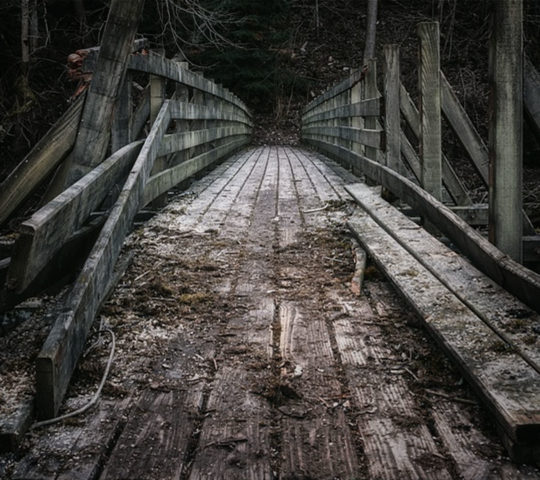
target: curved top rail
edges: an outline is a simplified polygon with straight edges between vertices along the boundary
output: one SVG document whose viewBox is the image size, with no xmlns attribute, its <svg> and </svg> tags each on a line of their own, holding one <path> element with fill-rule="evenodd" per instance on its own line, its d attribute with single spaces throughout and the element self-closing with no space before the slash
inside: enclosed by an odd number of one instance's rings
<svg viewBox="0 0 540 480">
<path fill-rule="evenodd" d="M 316 107 L 342 93 L 348 90 L 361 81 L 362 81 L 365 75 L 365 69 L 355 71 L 347 78 L 341 82 L 335 85 L 331 88 L 311 101 L 304 109 L 304 114 L 308 112 Z"/>
<path fill-rule="evenodd" d="M 235 95 L 227 89 L 205 78 L 201 75 L 180 67 L 177 62 L 171 60 L 157 54 L 143 55 L 139 55 L 135 54 L 130 56 L 128 64 L 128 69 L 142 72 L 164 77 L 222 99 L 244 111 L 251 118 L 251 113 L 245 104 Z"/>
</svg>

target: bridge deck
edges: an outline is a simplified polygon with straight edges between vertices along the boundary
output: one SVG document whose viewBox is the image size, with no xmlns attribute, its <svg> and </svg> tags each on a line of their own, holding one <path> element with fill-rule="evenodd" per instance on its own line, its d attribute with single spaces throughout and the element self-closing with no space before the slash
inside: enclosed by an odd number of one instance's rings
<svg viewBox="0 0 540 480">
<path fill-rule="evenodd" d="M 131 235 L 127 247 L 135 254 L 133 263 L 100 317 L 117 335 L 117 353 L 99 408 L 83 417 L 39 431 L 28 440 L 27 453 L 14 470 L 12 478 L 105 479 L 155 479 L 274 478 L 353 479 L 540 478 L 533 470 L 519 469 L 507 459 L 485 413 L 455 371 L 431 343 L 388 283 L 372 265 L 367 268 L 363 295 L 354 295 L 350 282 L 354 269 L 352 243 L 342 226 L 354 207 L 343 186 L 354 179 L 340 167 L 309 152 L 285 147 L 265 147 L 247 151 L 225 162 Z M 109 345 L 103 340 L 84 358 L 68 396 L 69 409 L 87 402 L 106 362 Z"/>
</svg>

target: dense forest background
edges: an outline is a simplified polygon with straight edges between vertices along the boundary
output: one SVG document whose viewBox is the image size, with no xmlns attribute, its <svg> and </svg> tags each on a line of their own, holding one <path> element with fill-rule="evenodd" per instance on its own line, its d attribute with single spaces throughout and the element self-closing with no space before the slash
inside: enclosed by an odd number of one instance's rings
<svg viewBox="0 0 540 480">
<path fill-rule="evenodd" d="M 256 142 L 293 143 L 297 141 L 300 109 L 306 102 L 362 64 L 367 7 L 366 0 L 148 0 L 138 34 L 149 39 L 153 48 L 163 48 L 169 58 L 181 52 L 193 70 L 200 71 L 231 89 L 246 101 L 255 112 L 258 126 L 255 137 Z M 0 182 L 65 109 L 77 86 L 67 73 L 66 57 L 78 49 L 99 45 L 108 9 L 108 0 L 2 0 L 0 7 Z M 442 67 L 483 137 L 487 139 L 487 70 L 491 0 L 379 0 L 377 31 L 377 55 L 380 59 L 383 43 L 398 43 L 401 47 L 401 66 L 403 81 L 413 93 L 416 89 L 417 23 L 429 19 L 440 20 L 441 27 Z M 540 1 L 524 0 L 526 51 L 536 66 L 540 67 Z M 539 154 L 538 145 L 526 135 L 526 159 L 530 164 Z M 28 42 L 23 46 L 20 39 L 25 33 L 23 25 L 28 29 Z M 460 156 L 459 146 L 450 145 L 456 158 Z M 27 9 L 29 18 L 24 19 L 20 13 Z"/>
</svg>

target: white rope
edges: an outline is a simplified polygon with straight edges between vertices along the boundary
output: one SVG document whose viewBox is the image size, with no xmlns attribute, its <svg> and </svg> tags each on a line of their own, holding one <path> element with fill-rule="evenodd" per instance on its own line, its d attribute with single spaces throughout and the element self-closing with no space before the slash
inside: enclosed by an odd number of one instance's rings
<svg viewBox="0 0 540 480">
<path fill-rule="evenodd" d="M 105 370 L 98 388 L 92 399 L 84 406 L 76 410 L 54 418 L 34 423 L 30 428 L 33 429 L 38 428 L 56 423 L 83 413 L 93 406 L 98 400 L 109 373 L 113 361 L 115 350 L 115 336 L 113 331 L 107 328 L 99 331 L 109 333 L 111 337 L 111 348 L 107 364 Z"/>
<path fill-rule="evenodd" d="M 308 214 L 317 212 L 325 210 L 329 207 L 329 204 L 327 203 L 322 207 L 309 210 L 301 210 L 301 213 Z"/>
</svg>

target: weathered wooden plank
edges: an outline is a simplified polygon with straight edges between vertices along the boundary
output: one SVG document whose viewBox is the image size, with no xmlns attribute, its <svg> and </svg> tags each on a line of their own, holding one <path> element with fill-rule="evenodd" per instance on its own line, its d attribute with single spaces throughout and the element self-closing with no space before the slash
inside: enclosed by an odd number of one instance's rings
<svg viewBox="0 0 540 480">
<path fill-rule="evenodd" d="M 376 149 L 381 149 L 384 142 L 384 131 L 376 129 L 358 129 L 354 127 L 340 126 L 304 126 L 302 129 L 302 135 L 307 138 L 323 135 L 336 139 L 347 140 L 369 146 Z"/>
<path fill-rule="evenodd" d="M 458 254 L 444 245 L 389 204 L 375 192 L 362 184 L 348 187 L 354 198 L 376 222 L 450 291 L 483 321 L 499 335 L 504 342 L 527 361 L 540 374 L 540 344 L 533 334 L 540 329 L 540 316 L 529 309 L 506 291 L 484 275 Z"/>
<path fill-rule="evenodd" d="M 353 166 L 377 183 L 382 185 L 408 204 L 431 222 L 453 242 L 471 261 L 480 270 L 532 308 L 540 312 L 540 275 L 525 268 L 505 255 L 444 205 L 436 200 L 412 182 L 389 169 L 367 158 L 356 154 L 346 149 L 314 140 L 308 140 L 332 157 Z"/>
<path fill-rule="evenodd" d="M 537 71 L 527 55 L 524 56 L 524 81 L 523 86 L 524 108 L 531 125 L 537 136 L 540 137 L 540 75 Z"/>
<path fill-rule="evenodd" d="M 201 75 L 187 69 L 179 69 L 175 61 L 150 53 L 150 55 L 131 55 L 129 58 L 128 68 L 132 70 L 139 71 L 167 78 L 174 81 L 195 89 L 222 99 L 238 108 L 251 118 L 249 110 L 241 100 L 233 94 L 224 88 L 219 86 L 211 81 L 206 79 Z"/>
<path fill-rule="evenodd" d="M 10 174 L 0 185 L 0 225 L 5 221 L 31 192 L 58 165 L 71 149 L 74 144 L 86 94 L 85 92 L 74 102 L 24 158 Z"/>
<path fill-rule="evenodd" d="M 489 152 L 490 162 L 489 203 L 490 209 L 489 238 L 499 249 L 518 262 L 522 263 L 522 246 L 523 224 L 522 217 L 522 196 L 523 108 L 523 4 L 516 0 L 500 0 L 495 4 L 493 22 L 493 32 L 490 44 L 489 69 L 490 75 L 490 104 L 492 108 L 489 127 Z"/>
<path fill-rule="evenodd" d="M 49 431 L 41 436 L 31 449 L 18 463 L 12 475 L 12 480 L 91 480 L 95 478 L 107 453 L 122 425 L 122 416 L 125 412 L 127 402 L 107 401 L 102 400 L 97 407 L 87 417 L 68 427 L 60 425 L 49 427 Z"/>
<path fill-rule="evenodd" d="M 195 157 L 185 161 L 180 164 L 165 170 L 150 178 L 145 186 L 143 206 L 188 178 L 189 178 L 209 167 L 215 162 L 241 148 L 250 141 L 248 137 L 234 139 L 227 143 Z"/>
<path fill-rule="evenodd" d="M 403 173 L 403 168 L 400 156 L 400 134 L 401 130 L 400 123 L 400 104 L 399 93 L 400 77 L 399 54 L 399 46 L 395 44 L 384 46 L 385 63 L 384 76 L 384 93 L 385 105 L 384 128 L 386 136 L 386 152 L 385 165 L 400 173 Z"/>
<path fill-rule="evenodd" d="M 182 471 L 186 466 L 187 452 L 189 443 L 197 422 L 203 397 L 202 384 L 196 384 L 188 390 L 180 390 L 160 391 L 146 390 L 142 393 L 127 420 L 126 425 L 116 443 L 99 478 L 103 480 L 125 478 L 145 478 L 157 480 L 180 479 Z"/>
<path fill-rule="evenodd" d="M 223 121 L 241 123 L 250 126 L 252 125 L 251 121 L 245 113 L 231 106 L 231 108 L 211 108 L 210 106 L 200 103 L 186 103 L 185 101 L 177 100 L 173 100 L 170 105 L 171 117 L 174 120 L 208 120 Z"/>
<path fill-rule="evenodd" d="M 49 418 L 56 414 L 69 383 L 73 371 L 84 346 L 86 337 L 105 292 L 106 285 L 122 246 L 123 241 L 130 228 L 133 219 L 141 204 L 145 185 L 158 152 L 158 146 L 167 128 L 170 119 L 168 113 L 168 102 L 165 103 L 154 125 L 102 230 L 69 296 L 66 310 L 57 318 L 52 330 L 37 359 L 36 376 L 36 410 L 39 418 Z"/>
<path fill-rule="evenodd" d="M 369 59 L 366 74 L 366 78 L 364 88 L 366 98 L 373 98 L 380 97 L 377 85 L 377 63 L 376 59 Z M 383 160 L 382 152 L 380 152 L 373 148 L 368 146 L 365 150 L 366 157 L 376 160 Z M 370 117 L 365 119 L 364 125 L 366 129 L 377 129 L 380 125 L 377 119 L 373 117 Z M 353 173 L 358 173 L 353 170 Z"/>
<path fill-rule="evenodd" d="M 416 29 L 420 39 L 419 89 L 420 93 L 420 120 L 421 132 L 420 137 L 421 183 L 424 189 L 438 200 L 442 199 L 442 163 L 441 140 L 441 110 L 440 87 L 440 63 L 439 40 L 439 22 L 421 22 Z"/>
<path fill-rule="evenodd" d="M 16 244 L 8 274 L 7 287 L 18 295 L 24 291 L 73 235 L 78 230 L 83 226 L 91 212 L 95 210 L 107 195 L 116 188 L 119 192 L 119 186 L 131 168 L 144 142 L 138 141 L 126 146 L 118 151 L 76 183 L 39 210 L 29 219 L 21 224 L 21 234 Z"/>
<path fill-rule="evenodd" d="M 386 344 L 384 332 L 378 325 L 381 319 L 376 317 L 365 296 L 356 302 L 348 303 L 342 314 L 332 322 L 339 354 L 356 409 L 360 413 L 355 420 L 362 439 L 368 470 L 371 478 L 399 480 L 403 478 L 420 479 L 428 479 L 451 478 L 448 465 L 428 428 L 427 419 L 418 415 L 415 396 L 402 377 L 390 372 L 389 366 L 399 364 L 401 358 Z"/>
<path fill-rule="evenodd" d="M 284 479 L 302 476 L 308 478 L 354 478 L 358 473 L 358 462 L 350 430 L 342 410 L 328 411 L 323 403 L 316 402 L 311 413 L 298 416 L 302 417 L 284 416 L 281 421 L 282 429 L 281 473 Z M 292 368 L 300 367 L 303 375 L 296 379 L 293 386 L 298 395 L 315 399 L 341 396 L 341 388 L 336 378 L 335 363 L 328 331 L 322 317 L 294 302 L 282 302 L 279 313 L 281 325 L 280 349 L 282 361 L 289 362 Z"/>
<path fill-rule="evenodd" d="M 250 128 L 242 124 L 234 125 L 221 127 L 211 128 L 203 130 L 195 130 L 165 135 L 159 147 L 158 156 L 164 156 L 176 152 L 206 144 L 219 139 L 225 139 L 239 135 L 246 136 L 250 135 Z"/>
<path fill-rule="evenodd" d="M 103 161 L 110 136 L 110 127 L 115 99 L 125 74 L 128 56 L 132 50 L 135 34 L 145 0 L 138 0 L 126 3 L 119 0 L 115 0 L 111 4 L 103 35 L 102 45 L 99 50 L 96 68 L 88 91 L 74 148 L 66 162 L 55 189 L 58 194 L 83 176 L 94 167 Z"/>
<path fill-rule="evenodd" d="M 488 407 L 499 425 L 503 440 L 512 458 L 518 461 L 533 461 L 538 452 L 540 423 L 540 375 L 519 356 L 510 350 L 501 352 L 496 349 L 500 338 L 489 328 L 390 236 L 366 213 L 359 211 L 349 223 L 351 228 L 359 240 L 379 266 L 398 288 L 405 298 L 422 318 L 426 327 L 446 353 L 455 361 L 465 377 Z"/>
<path fill-rule="evenodd" d="M 333 120 L 337 118 L 344 118 L 370 116 L 380 116 L 382 98 L 371 98 L 364 100 L 360 100 L 359 98 L 355 98 L 351 104 L 344 105 L 326 110 L 322 112 L 314 114 L 307 114 L 302 117 L 302 123 L 305 125 L 312 123 L 329 120 Z M 361 85 L 359 82 L 354 88 Z"/>
</svg>

